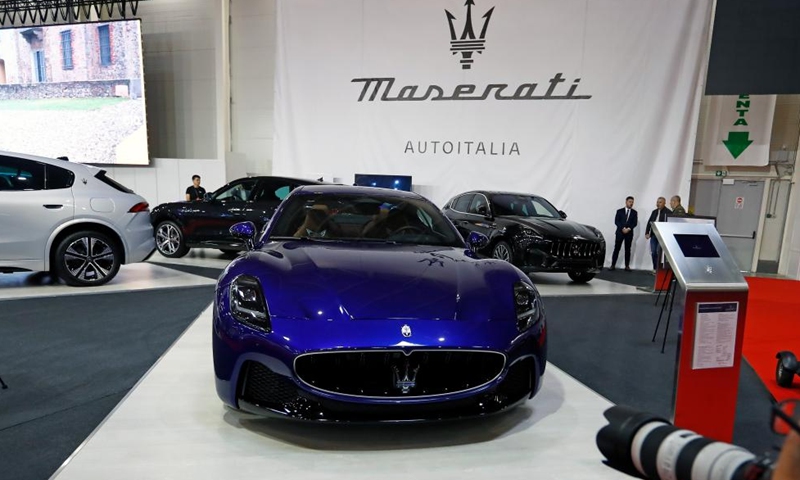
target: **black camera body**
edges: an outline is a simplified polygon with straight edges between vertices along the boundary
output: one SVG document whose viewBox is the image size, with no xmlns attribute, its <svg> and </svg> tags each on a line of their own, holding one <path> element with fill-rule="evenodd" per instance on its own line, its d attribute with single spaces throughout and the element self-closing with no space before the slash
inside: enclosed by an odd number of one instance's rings
<svg viewBox="0 0 800 480">
<path fill-rule="evenodd" d="M 606 464 L 622 472 L 639 478 L 667 480 L 765 480 L 770 478 L 773 469 L 772 460 L 766 456 L 758 458 L 746 449 L 704 437 L 694 432 L 676 427 L 660 417 L 623 406 L 615 406 L 603 412 L 609 424 L 600 429 L 596 438 L 597 446 L 606 459 Z"/>
<path fill-rule="evenodd" d="M 793 380 L 795 374 L 800 375 L 800 363 L 793 352 L 787 351 L 781 351 L 776 354 L 776 358 L 778 359 L 776 367 L 776 380 L 779 386 L 786 388 L 790 388 L 792 386 Z"/>
</svg>

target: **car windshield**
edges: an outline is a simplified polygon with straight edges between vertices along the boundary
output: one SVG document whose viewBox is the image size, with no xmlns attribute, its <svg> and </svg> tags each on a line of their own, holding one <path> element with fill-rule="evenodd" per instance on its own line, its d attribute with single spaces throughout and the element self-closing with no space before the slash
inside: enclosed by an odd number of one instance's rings
<svg viewBox="0 0 800 480">
<path fill-rule="evenodd" d="M 280 213 L 276 214 L 268 239 L 302 238 L 341 241 L 382 242 L 409 244 L 463 247 L 463 242 L 455 229 L 433 204 L 421 199 L 399 197 L 372 193 L 363 195 L 322 193 L 310 195 L 295 195 L 286 200 Z"/>
<path fill-rule="evenodd" d="M 526 195 L 504 194 L 498 194 L 491 196 L 492 208 L 495 215 L 502 216 L 542 217 L 553 218 L 561 218 L 559 212 L 546 200 L 540 197 Z"/>
</svg>

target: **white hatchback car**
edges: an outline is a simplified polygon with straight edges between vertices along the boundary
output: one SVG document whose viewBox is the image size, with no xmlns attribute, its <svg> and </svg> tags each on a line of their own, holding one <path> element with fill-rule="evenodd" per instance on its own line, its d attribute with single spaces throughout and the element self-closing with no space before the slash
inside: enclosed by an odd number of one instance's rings
<svg viewBox="0 0 800 480">
<path fill-rule="evenodd" d="M 121 265 L 144 261 L 155 249 L 153 230 L 150 221 L 149 206 L 145 199 L 106 176 L 106 171 L 91 166 L 72 163 L 68 161 L 0 151 L 0 272 L 5 273 L 24 271 L 51 271 L 71 286 L 93 286 L 105 284 L 116 275 Z"/>
</svg>

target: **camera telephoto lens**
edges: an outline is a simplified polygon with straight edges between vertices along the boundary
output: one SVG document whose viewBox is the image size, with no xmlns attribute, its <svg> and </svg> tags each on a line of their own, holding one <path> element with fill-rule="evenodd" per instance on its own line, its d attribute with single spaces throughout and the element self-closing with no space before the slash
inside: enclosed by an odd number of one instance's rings
<svg viewBox="0 0 800 480">
<path fill-rule="evenodd" d="M 658 416 L 638 411 L 626 406 L 615 406 L 603 413 L 609 423 L 598 431 L 596 442 L 608 465 L 627 474 L 641 478 L 664 480 L 756 480 L 769 478 L 771 471 L 768 464 L 758 460 L 752 453 L 740 447 L 706 438 L 694 432 L 676 427 Z"/>
</svg>

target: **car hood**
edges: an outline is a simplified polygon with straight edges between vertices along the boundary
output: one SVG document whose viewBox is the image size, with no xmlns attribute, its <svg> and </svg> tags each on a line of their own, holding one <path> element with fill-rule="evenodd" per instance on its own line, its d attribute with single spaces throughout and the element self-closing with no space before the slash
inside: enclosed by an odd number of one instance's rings
<svg viewBox="0 0 800 480">
<path fill-rule="evenodd" d="M 452 320 L 488 320 L 513 317 L 512 293 L 514 284 L 523 274 L 507 263 L 493 260 L 475 260 L 462 248 L 374 244 L 342 244 L 301 241 L 267 243 L 261 250 L 242 256 L 229 270 L 229 276 L 239 271 L 257 276 L 261 281 L 271 316 L 326 320 L 371 320 L 400 319 Z"/>
<path fill-rule="evenodd" d="M 600 240 L 591 227 L 572 221 L 564 219 L 533 217 L 509 216 L 505 216 L 501 218 L 531 229 L 547 237 L 570 239 L 577 237 L 587 240 Z"/>
</svg>

